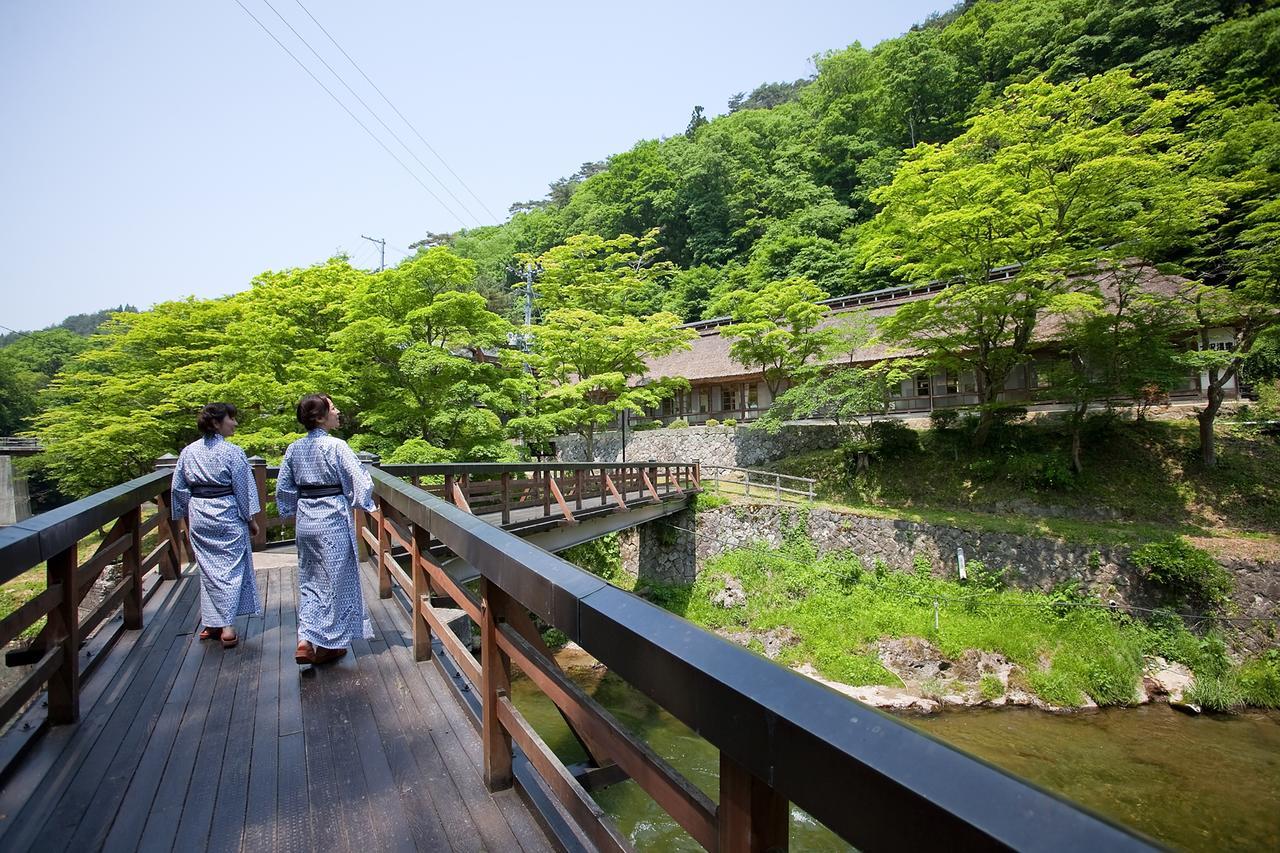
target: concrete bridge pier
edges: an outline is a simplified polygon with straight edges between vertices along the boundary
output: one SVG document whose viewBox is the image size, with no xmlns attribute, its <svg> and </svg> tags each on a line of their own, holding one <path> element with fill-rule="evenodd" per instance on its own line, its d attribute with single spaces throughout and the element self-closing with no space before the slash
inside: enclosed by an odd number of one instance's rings
<svg viewBox="0 0 1280 853">
<path fill-rule="evenodd" d="M 623 569 L 640 580 L 666 584 L 692 584 L 696 579 L 696 543 L 694 510 L 687 507 L 679 512 L 620 531 L 618 535 Z"/>
<path fill-rule="evenodd" d="M 15 468 L 13 457 L 6 455 L 0 455 L 0 526 L 13 524 L 31 517 L 31 509 L 26 475 Z"/>
</svg>

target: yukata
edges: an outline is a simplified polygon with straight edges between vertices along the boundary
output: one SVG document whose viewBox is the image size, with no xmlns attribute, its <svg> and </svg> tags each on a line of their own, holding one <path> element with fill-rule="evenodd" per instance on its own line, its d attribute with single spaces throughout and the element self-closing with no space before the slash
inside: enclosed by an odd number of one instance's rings
<svg viewBox="0 0 1280 853">
<path fill-rule="evenodd" d="M 296 516 L 296 539 L 298 558 L 298 637 L 318 647 L 332 649 L 348 647 L 354 639 L 374 637 L 361 590 L 353 507 L 374 511 L 372 480 L 349 445 L 318 427 L 287 447 L 278 478 L 276 497 L 280 517 Z"/>
<path fill-rule="evenodd" d="M 172 516 L 174 520 L 187 518 L 190 544 L 201 574 L 201 618 L 203 626 L 213 628 L 231 626 L 238 615 L 256 615 L 261 609 L 252 560 L 251 542 L 248 523 L 261 508 L 251 467 L 243 450 L 217 434 L 201 438 L 182 449 L 172 479 Z"/>
</svg>

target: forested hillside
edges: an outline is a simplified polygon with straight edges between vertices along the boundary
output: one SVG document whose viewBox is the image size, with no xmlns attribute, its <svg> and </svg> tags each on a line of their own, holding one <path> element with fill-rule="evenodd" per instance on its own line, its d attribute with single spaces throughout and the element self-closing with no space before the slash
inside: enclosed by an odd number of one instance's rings
<svg viewBox="0 0 1280 853">
<path fill-rule="evenodd" d="M 1194 123 L 1209 134 L 1238 133 L 1234 150 L 1218 151 L 1216 166 L 1235 172 L 1263 165 L 1275 170 L 1274 110 L 1280 91 L 1280 8 L 1269 2 L 1245 3 L 1228 0 L 981 0 L 958 7 L 870 50 L 858 44 L 815 57 L 817 73 L 811 80 L 761 86 L 748 97 L 735 97 L 729 114 L 707 121 L 699 108 L 685 133 L 648 141 L 553 183 L 545 199 L 513 205 L 514 216 L 505 225 L 431 237 L 478 263 L 482 285 L 500 291 L 513 253 L 538 254 L 581 232 L 611 237 L 656 229 L 663 256 L 681 269 L 672 279 L 663 306 L 688 320 L 707 315 L 712 294 L 789 277 L 807 277 L 831 294 L 882 286 L 888 276 L 858 262 L 859 234 L 880 208 L 872 193 L 890 182 L 912 145 L 945 143 L 957 137 L 976 114 L 999 103 L 1007 86 L 1039 78 L 1059 84 L 1120 69 L 1157 92 L 1206 89 L 1208 99 L 1179 120 L 1179 131 Z M 1271 142 L 1248 129 L 1265 120 Z"/>
<path fill-rule="evenodd" d="M 546 198 L 516 203 L 503 225 L 423 237 L 416 255 L 381 274 L 359 272 L 340 256 L 307 268 L 263 273 L 246 291 L 224 299 L 175 301 L 113 318 L 84 352 L 73 353 L 32 410 L 5 416 L 39 435 L 48 449 L 43 463 L 69 493 L 86 493 L 142 471 L 192 437 L 194 413 L 208 399 L 227 399 L 246 411 L 240 440 L 248 451 L 276 457 L 297 433 L 291 405 L 303 393 L 327 390 L 347 413 L 350 442 L 395 461 L 500 458 L 515 452 L 510 437 L 534 441 L 573 430 L 590 440 L 624 411 L 641 412 L 681 387 L 680 379 L 640 385 L 645 359 L 688 346 L 680 321 L 731 313 L 743 364 L 800 367 L 815 350 L 820 299 L 904 280 L 955 279 L 945 296 L 915 305 L 878 331 L 890 342 L 913 341 L 936 365 L 976 374 L 984 439 L 1004 377 L 1027 356 L 1041 316 L 1057 312 L 1071 338 L 1060 381 L 1083 417 L 1089 398 L 1123 399 L 1203 369 L 1219 390 L 1249 361 L 1258 380 L 1275 380 L 1280 274 L 1280 6 L 1227 0 L 982 0 L 957 7 L 869 50 L 858 44 L 817 56 L 812 79 L 769 84 L 732 96 L 727 114 L 712 118 L 697 105 L 686 128 L 583 167 L 550 185 Z M 1132 272 L 1134 260 L 1205 283 L 1175 305 L 1134 295 L 1135 312 L 1103 312 L 1099 295 L 1067 284 L 1069 273 L 1101 266 Z M 1231 350 L 1172 351 L 1168 344 L 1228 323 L 1240 330 Z M 533 328 L 523 329 L 510 268 L 539 268 Z M 1201 420 L 1204 463 L 1212 466 L 1213 404 Z M 1016 280 L 988 286 L 990 270 L 1020 263 Z"/>
</svg>

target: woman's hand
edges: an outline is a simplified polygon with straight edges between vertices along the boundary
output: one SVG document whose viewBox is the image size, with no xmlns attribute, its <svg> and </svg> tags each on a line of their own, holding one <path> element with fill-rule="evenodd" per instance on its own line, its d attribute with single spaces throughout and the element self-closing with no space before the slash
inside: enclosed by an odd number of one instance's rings
<svg viewBox="0 0 1280 853">
<path fill-rule="evenodd" d="M 250 519 L 248 523 L 249 530 L 252 536 L 259 536 L 259 526 L 256 519 Z"/>
</svg>

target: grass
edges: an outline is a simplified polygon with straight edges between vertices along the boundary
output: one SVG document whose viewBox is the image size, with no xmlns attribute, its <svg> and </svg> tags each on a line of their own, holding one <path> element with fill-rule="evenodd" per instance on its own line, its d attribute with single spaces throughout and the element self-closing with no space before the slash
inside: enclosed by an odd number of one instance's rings
<svg viewBox="0 0 1280 853">
<path fill-rule="evenodd" d="M 817 451 L 787 458 L 768 466 L 782 473 L 816 478 L 820 500 L 864 512 L 950 525 L 1099 544 L 1137 544 L 1176 535 L 1245 539 L 1280 544 L 1280 446 L 1274 439 L 1233 435 L 1225 425 L 1219 437 L 1219 465 L 1206 470 L 1195 456 L 1197 437 L 1194 421 L 1097 424 L 1086 440 L 1083 473 L 1051 488 L 1029 480 L 1014 462 L 1064 458 L 1067 439 L 1059 423 L 1039 422 L 1006 426 L 983 452 L 971 449 L 962 430 L 922 432 L 919 448 L 873 462 L 870 470 L 851 478 L 845 472 L 839 451 Z"/>
<path fill-rule="evenodd" d="M 782 548 L 755 547 L 728 552 L 711 561 L 693 586 L 647 585 L 638 590 L 656 603 L 706 628 L 760 634 L 786 627 L 795 638 L 775 658 L 784 665 L 812 664 L 825 678 L 853 685 L 898 685 L 902 682 L 880 663 L 876 643 L 886 638 L 923 637 L 953 660 L 969 649 L 997 652 L 1022 668 L 1009 685 L 1033 692 L 1050 704 L 1065 707 L 1081 705 L 1087 697 L 1103 706 L 1135 703 L 1146 654 L 1184 663 L 1198 674 L 1207 707 L 1226 710 L 1244 704 L 1276 707 L 1280 700 L 1280 660 L 1276 653 L 1233 667 L 1227 659 L 1225 643 L 1217 635 L 1193 636 L 1174 613 L 1159 613 L 1151 622 L 1114 614 L 1102 608 L 1071 606 L 1064 597 L 999 588 L 979 589 L 924 574 L 893 572 L 882 565 L 868 568 L 851 554 L 816 555 L 807 540 L 793 534 Z M 739 580 L 747 594 L 747 604 L 729 610 L 709 601 L 730 576 Z M 1006 692 L 999 679 L 988 677 L 977 684 L 981 698 L 990 701 Z M 1223 703 L 1206 696 L 1220 681 L 1230 684 L 1236 698 Z"/>
</svg>

